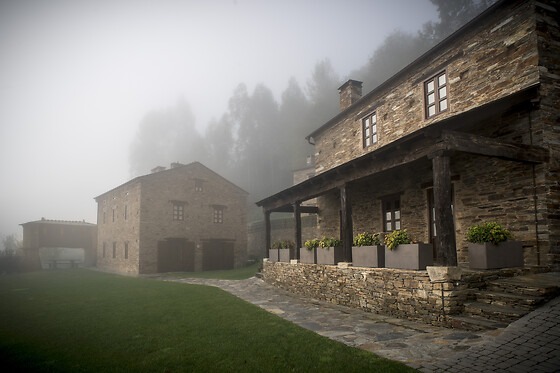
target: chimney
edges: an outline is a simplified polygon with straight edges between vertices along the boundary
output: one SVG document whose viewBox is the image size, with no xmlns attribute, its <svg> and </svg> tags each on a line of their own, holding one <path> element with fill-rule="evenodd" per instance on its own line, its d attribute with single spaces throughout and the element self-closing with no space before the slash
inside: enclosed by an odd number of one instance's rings
<svg viewBox="0 0 560 373">
<path fill-rule="evenodd" d="M 151 171 L 151 173 L 155 173 L 165 170 L 166 168 L 162 166 L 158 166 L 154 168 Z"/>
<path fill-rule="evenodd" d="M 339 88 L 340 98 L 340 111 L 344 110 L 360 99 L 362 96 L 362 82 L 354 80 L 349 80 Z"/>
<path fill-rule="evenodd" d="M 177 167 L 183 166 L 184 164 L 178 162 L 174 162 L 170 164 L 170 168 L 173 169 Z"/>
</svg>

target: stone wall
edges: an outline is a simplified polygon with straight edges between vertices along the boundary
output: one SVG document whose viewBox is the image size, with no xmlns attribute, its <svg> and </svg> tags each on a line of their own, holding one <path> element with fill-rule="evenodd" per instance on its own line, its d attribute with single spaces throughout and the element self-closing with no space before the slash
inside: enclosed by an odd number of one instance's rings
<svg viewBox="0 0 560 373">
<path fill-rule="evenodd" d="M 525 274 L 542 272 L 548 270 L 541 267 L 480 271 L 465 271 L 459 281 L 437 282 L 431 281 L 427 271 L 416 271 L 382 268 L 369 268 L 293 263 L 271 262 L 264 260 L 262 273 L 264 281 L 293 293 L 332 303 L 351 307 L 374 313 L 390 315 L 395 317 L 419 321 L 434 325 L 449 326 L 449 316 L 460 314 L 464 309 L 464 302 L 473 300 L 473 291 L 485 287 L 487 280 L 491 280 Z"/>
</svg>

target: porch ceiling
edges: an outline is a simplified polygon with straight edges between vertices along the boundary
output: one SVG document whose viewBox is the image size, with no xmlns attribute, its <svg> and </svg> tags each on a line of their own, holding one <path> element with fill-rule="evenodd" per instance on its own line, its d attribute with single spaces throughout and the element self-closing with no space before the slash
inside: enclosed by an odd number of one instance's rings
<svg viewBox="0 0 560 373">
<path fill-rule="evenodd" d="M 524 162 L 539 163 L 548 161 L 548 151 L 540 147 L 522 144 L 503 143 L 494 139 L 456 131 L 461 129 L 467 130 L 481 121 L 489 120 L 498 115 L 514 107 L 525 105 L 530 107 L 532 99 L 538 98 L 538 84 L 482 106 L 435 123 L 405 136 L 374 151 L 324 172 L 314 177 L 255 203 L 268 211 L 293 211 L 291 205 L 322 195 L 350 183 L 383 171 L 408 164 L 414 161 L 443 152 L 464 152 L 474 154 L 501 158 Z"/>
</svg>

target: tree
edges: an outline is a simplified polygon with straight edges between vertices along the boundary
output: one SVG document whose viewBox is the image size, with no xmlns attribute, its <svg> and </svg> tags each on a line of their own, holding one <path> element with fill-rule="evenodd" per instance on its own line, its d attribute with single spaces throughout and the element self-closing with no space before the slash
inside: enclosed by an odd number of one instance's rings
<svg viewBox="0 0 560 373">
<path fill-rule="evenodd" d="M 201 159 L 205 156 L 205 148 L 201 136 L 196 129 L 194 116 L 188 104 L 183 100 L 179 100 L 175 106 L 163 110 L 153 111 L 147 114 L 142 120 L 135 138 L 131 146 L 130 155 L 130 164 L 131 174 L 135 176 L 147 173 L 154 167 L 161 165 L 167 165 L 175 161 L 186 163 Z"/>
</svg>

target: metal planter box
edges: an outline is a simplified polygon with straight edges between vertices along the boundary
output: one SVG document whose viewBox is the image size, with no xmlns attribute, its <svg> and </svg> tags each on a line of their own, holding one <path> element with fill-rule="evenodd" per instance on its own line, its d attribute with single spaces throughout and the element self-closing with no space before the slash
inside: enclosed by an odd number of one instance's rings
<svg viewBox="0 0 560 373">
<path fill-rule="evenodd" d="M 317 248 L 317 264 L 321 264 L 334 265 L 338 264 L 340 262 L 344 261 L 343 250 L 342 246 L 336 246 L 338 247 Z"/>
<path fill-rule="evenodd" d="M 495 269 L 500 268 L 523 267 L 524 263 L 523 258 L 523 252 L 522 243 L 519 241 L 504 241 L 497 245 L 487 242 L 483 244 L 473 243 L 468 243 L 469 267 L 473 269 Z"/>
<path fill-rule="evenodd" d="M 417 270 L 425 270 L 427 266 L 433 265 L 433 249 L 431 244 L 421 243 L 414 244 L 399 244 L 395 250 L 390 250 L 385 246 L 385 266 L 389 268 Z"/>
<path fill-rule="evenodd" d="M 358 267 L 383 268 L 385 265 L 385 247 L 382 245 L 378 245 L 374 246 L 352 246 L 352 265 Z"/>
<path fill-rule="evenodd" d="M 301 247 L 303 248 L 300 248 L 300 263 L 312 264 L 316 264 L 316 249 L 309 250 L 305 247 Z"/>
</svg>

